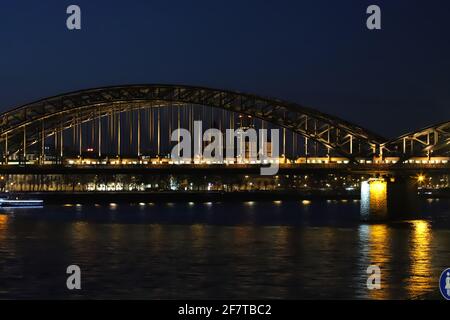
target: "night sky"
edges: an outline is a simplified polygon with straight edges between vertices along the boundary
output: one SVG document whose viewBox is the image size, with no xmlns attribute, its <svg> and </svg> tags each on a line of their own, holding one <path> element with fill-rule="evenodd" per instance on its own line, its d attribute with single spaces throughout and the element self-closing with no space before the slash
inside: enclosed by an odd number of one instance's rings
<svg viewBox="0 0 450 320">
<path fill-rule="evenodd" d="M 167 83 L 196 85 L 235 90 L 296 102 L 340 117 L 368 128 L 384 136 L 391 137 L 434 123 L 450 120 L 450 1 L 370 1 L 344 0 L 340 1 L 226 0 L 143 1 L 55 0 L 37 1 L 1 0 L 0 8 L 0 112 L 45 97 L 76 90 L 102 86 L 141 83 Z M 66 27 L 66 6 L 77 3 L 82 9 L 82 31 L 69 31 Z M 366 7 L 377 3 L 382 9 L 382 30 L 371 31 L 366 28 Z"/>
</svg>

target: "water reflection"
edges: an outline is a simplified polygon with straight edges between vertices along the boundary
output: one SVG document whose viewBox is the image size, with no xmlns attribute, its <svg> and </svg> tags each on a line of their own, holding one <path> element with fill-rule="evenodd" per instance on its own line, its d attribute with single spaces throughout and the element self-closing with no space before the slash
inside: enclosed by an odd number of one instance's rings
<svg viewBox="0 0 450 320">
<path fill-rule="evenodd" d="M 191 236 L 192 246 L 195 246 L 196 248 L 200 248 L 204 246 L 205 236 L 206 231 L 205 229 L 205 225 L 199 224 L 195 224 L 190 226 Z"/>
<path fill-rule="evenodd" d="M 391 257 L 390 252 L 390 229 L 385 225 L 371 225 L 370 228 L 370 234 L 369 238 L 370 244 L 369 256 L 371 261 L 371 265 L 376 265 L 381 268 L 382 278 L 382 290 L 371 290 L 369 296 L 375 299 L 387 299 L 389 290 L 389 284 L 387 280 L 390 276 L 390 266 L 389 266 Z"/>
<path fill-rule="evenodd" d="M 431 258 L 431 243 L 432 239 L 431 226 L 428 221 L 421 220 L 411 221 L 412 228 L 410 242 L 410 276 L 406 284 L 406 288 L 409 298 L 417 298 L 435 288 L 430 283 L 430 278 L 432 277 Z"/>
<path fill-rule="evenodd" d="M 0 212 L 0 241 L 4 240 L 6 238 L 6 234 L 8 225 L 9 216 L 6 214 L 1 214 Z"/>
<path fill-rule="evenodd" d="M 156 255 L 160 254 L 164 248 L 164 244 L 161 240 L 163 237 L 163 229 L 161 225 L 157 224 L 154 224 L 144 230 L 145 231 L 147 235 L 148 241 L 145 246 L 151 246 L 152 252 Z"/>
<path fill-rule="evenodd" d="M 389 299 L 389 285 L 391 257 L 390 238 L 391 229 L 387 225 L 381 224 L 379 225 L 361 225 L 359 228 L 359 232 L 360 264 L 364 275 L 363 275 L 362 280 L 366 280 L 368 275 L 366 273 L 367 267 L 371 265 L 376 265 L 380 267 L 381 271 L 381 290 L 367 290 L 368 297 L 374 299 Z"/>
<path fill-rule="evenodd" d="M 442 220 L 397 220 L 379 224 L 360 224 L 359 205 L 339 201 L 325 202 L 315 201 L 309 206 L 301 206 L 298 200 L 294 202 L 285 201 L 281 203 L 257 202 L 253 205 L 241 203 L 202 205 L 176 204 L 171 208 L 165 205 L 139 206 L 96 207 L 83 205 L 79 214 L 76 207 L 48 207 L 42 212 L 15 211 L 13 215 L 0 215 L 0 281 L 3 285 L 0 291 L 0 298 L 74 298 L 73 294 L 65 289 L 65 268 L 70 264 L 79 264 L 84 271 L 86 283 L 80 295 L 86 298 L 190 299 L 241 299 L 245 298 L 266 299 L 274 298 L 297 299 L 339 299 L 372 298 L 376 299 L 435 298 L 429 291 L 436 292 L 436 279 L 450 260 L 448 224 L 442 224 Z M 381 290 L 368 290 L 366 286 L 367 276 L 366 270 L 369 265 L 378 265 L 382 271 Z M 427 210 L 434 217 L 448 212 L 448 201 L 430 204 Z M 383 192 L 383 186 L 374 189 Z"/>
<path fill-rule="evenodd" d="M 89 237 L 88 231 L 89 225 L 87 222 L 79 221 L 77 221 L 71 224 L 71 236 L 74 241 L 78 241 L 86 239 Z"/>
</svg>

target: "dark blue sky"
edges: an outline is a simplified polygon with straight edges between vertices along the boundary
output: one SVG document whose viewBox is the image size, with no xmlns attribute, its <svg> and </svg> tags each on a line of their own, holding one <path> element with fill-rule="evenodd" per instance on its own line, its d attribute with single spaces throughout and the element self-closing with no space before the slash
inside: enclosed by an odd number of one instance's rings
<svg viewBox="0 0 450 320">
<path fill-rule="evenodd" d="M 41 1 L 1 0 L 0 7 L 0 111 L 44 97 L 85 88 L 121 84 L 144 83 L 175 83 L 206 86 L 243 91 L 294 101 L 360 124 L 385 136 L 394 136 L 410 130 L 440 121 L 450 120 L 450 49 L 449 30 L 450 4 L 446 1 L 397 1 L 317 0 L 313 1 L 193 0 L 176 1 L 52 0 Z M 70 31 L 65 28 L 66 8 L 70 4 L 79 4 L 82 10 L 82 31 Z M 366 9 L 369 4 L 379 4 L 382 10 L 382 31 L 370 31 L 365 28 Z"/>
</svg>

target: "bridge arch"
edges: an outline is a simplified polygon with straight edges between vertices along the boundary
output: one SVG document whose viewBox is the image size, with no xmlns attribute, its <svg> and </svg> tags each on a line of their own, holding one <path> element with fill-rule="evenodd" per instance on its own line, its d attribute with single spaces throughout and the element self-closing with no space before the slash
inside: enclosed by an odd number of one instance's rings
<svg viewBox="0 0 450 320">
<path fill-rule="evenodd" d="M 427 157 L 429 158 L 433 156 L 448 156 L 450 149 L 450 120 L 425 127 L 415 131 L 404 134 L 396 138 L 381 144 L 380 149 L 386 154 L 400 155 L 401 162 L 405 161 L 413 157 Z"/>
<path fill-rule="evenodd" d="M 40 100 L 11 110 L 0 114 L 0 143 L 15 151 L 24 150 L 29 146 L 50 135 L 78 124 L 108 115 L 112 112 L 123 112 L 153 107 L 163 107 L 169 105 L 177 105 L 192 104 L 213 107 L 251 116 L 285 128 L 312 140 L 345 157 L 352 160 L 359 156 L 367 156 L 377 152 L 380 145 L 386 142 L 385 139 L 359 126 L 330 115 L 321 112 L 295 103 L 238 92 L 201 87 L 174 85 L 148 84 L 150 85 L 131 85 L 97 88 L 77 91 Z"/>
</svg>

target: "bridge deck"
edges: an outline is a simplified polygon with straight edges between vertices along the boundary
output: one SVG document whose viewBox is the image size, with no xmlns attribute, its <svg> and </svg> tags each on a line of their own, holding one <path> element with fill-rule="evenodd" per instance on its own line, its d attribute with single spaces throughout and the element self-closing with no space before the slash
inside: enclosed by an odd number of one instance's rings
<svg viewBox="0 0 450 320">
<path fill-rule="evenodd" d="M 260 165 L 237 164 L 233 165 L 193 165 L 153 164 L 151 165 L 4 165 L 0 166 L 0 174 L 183 174 L 187 175 L 218 174 L 260 174 Z M 406 164 L 296 164 L 281 164 L 278 173 L 280 174 L 313 173 L 334 174 L 378 174 L 397 175 L 422 173 L 450 174 L 450 164 L 418 164 L 408 163 Z"/>
</svg>

